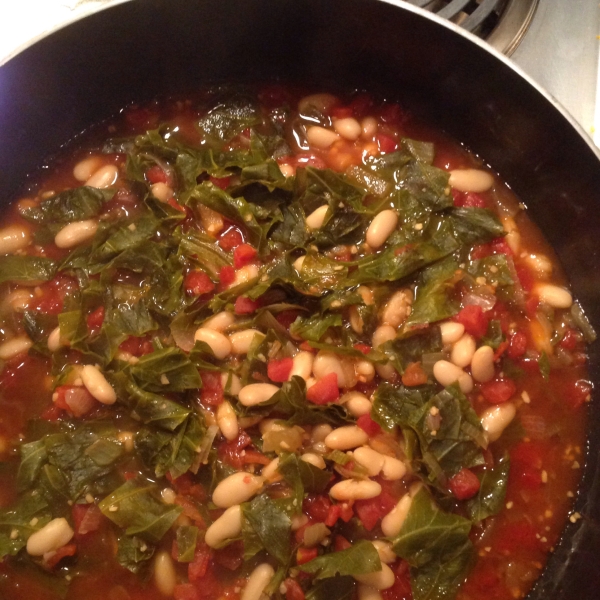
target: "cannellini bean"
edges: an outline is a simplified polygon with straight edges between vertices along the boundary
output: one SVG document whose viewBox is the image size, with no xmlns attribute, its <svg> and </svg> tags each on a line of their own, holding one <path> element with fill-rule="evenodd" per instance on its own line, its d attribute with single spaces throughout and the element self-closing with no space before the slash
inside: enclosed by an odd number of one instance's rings
<svg viewBox="0 0 600 600">
<path fill-rule="evenodd" d="M 516 406 L 511 402 L 507 402 L 488 408 L 480 417 L 483 428 L 486 434 L 487 439 L 491 442 L 495 441 L 500 437 L 502 433 L 515 417 L 516 413 Z"/>
<path fill-rule="evenodd" d="M 464 325 L 460 323 L 450 322 L 445 322 L 440 324 L 440 328 L 442 340 L 442 344 L 447 345 L 452 344 L 458 341 L 463 335 L 465 330 Z"/>
<path fill-rule="evenodd" d="M 318 546 L 319 544 L 331 534 L 331 530 L 322 522 L 309 525 L 303 532 L 303 540 L 302 542 L 304 546 L 309 548 Z"/>
<path fill-rule="evenodd" d="M 388 341 L 395 339 L 397 334 L 395 328 L 390 325 L 380 325 L 374 332 L 372 338 L 372 344 L 374 349 L 379 347 Z"/>
<path fill-rule="evenodd" d="M 327 212 L 329 209 L 328 205 L 322 205 L 306 217 L 306 225 L 311 229 L 319 229 L 323 225 Z"/>
<path fill-rule="evenodd" d="M 354 576 L 354 579 L 377 590 L 383 590 L 391 588 L 395 581 L 395 574 L 387 564 L 383 563 L 381 570 L 376 572 L 357 575 Z"/>
<path fill-rule="evenodd" d="M 26 352 L 32 347 L 33 343 L 26 335 L 20 335 L 0 344 L 0 359 L 4 360 L 8 360 Z"/>
<path fill-rule="evenodd" d="M 313 94 L 303 97 L 298 103 L 298 110 L 301 114 L 304 113 L 311 108 L 315 108 L 321 112 L 321 113 L 328 114 L 331 108 L 338 103 L 338 99 L 334 95 L 326 93 L 319 93 L 317 94 Z"/>
<path fill-rule="evenodd" d="M 382 600 L 382 596 L 380 592 L 376 589 L 368 585 L 362 583 L 358 583 L 358 600 Z"/>
<path fill-rule="evenodd" d="M 479 193 L 487 191 L 493 187 L 494 179 L 492 175 L 485 171 L 477 169 L 457 169 L 450 171 L 449 184 L 452 188 L 462 192 L 470 192 Z"/>
<path fill-rule="evenodd" d="M 527 263 L 535 272 L 538 277 L 543 278 L 547 278 L 552 274 L 553 268 L 552 264 L 548 257 L 542 254 L 530 254 L 524 259 Z"/>
<path fill-rule="evenodd" d="M 405 464 L 400 460 L 394 457 L 385 456 L 383 467 L 381 473 L 384 479 L 391 481 L 402 479 L 405 475 L 407 470 Z"/>
<path fill-rule="evenodd" d="M 205 536 L 205 541 L 208 546 L 212 548 L 218 548 L 223 546 L 230 539 L 238 537 L 242 530 L 242 517 L 241 506 L 238 505 L 230 507 L 216 520 L 208 527 Z"/>
<path fill-rule="evenodd" d="M 98 224 L 96 220 L 91 219 L 89 220 L 79 221 L 71 223 L 62 228 L 56 235 L 54 241 L 56 246 L 64 249 L 73 247 L 85 242 L 93 238 L 98 228 Z"/>
<path fill-rule="evenodd" d="M 458 381 L 458 383 L 462 392 L 466 394 L 473 390 L 473 382 L 471 376 L 463 371 L 461 368 L 446 360 L 441 360 L 434 363 L 433 372 L 435 378 L 442 386 L 446 387 Z"/>
<path fill-rule="evenodd" d="M 235 274 L 235 279 L 229 287 L 234 287 L 251 281 L 258 278 L 259 273 L 259 269 L 257 265 L 253 264 L 249 264 L 237 270 Z"/>
<path fill-rule="evenodd" d="M 31 292 L 25 289 L 20 288 L 15 290 L 6 296 L 6 300 L 8 304 L 9 304 L 13 311 L 21 313 L 25 312 L 28 308 L 33 298 L 33 296 Z"/>
<path fill-rule="evenodd" d="M 104 404 L 109 405 L 114 404 L 117 398 L 115 390 L 96 366 L 92 365 L 85 365 L 82 369 L 80 375 L 82 382 L 85 387 L 95 399 Z"/>
<path fill-rule="evenodd" d="M 202 327 L 214 330 L 222 333 L 225 331 L 235 323 L 235 315 L 232 313 L 227 311 L 223 311 L 216 314 L 203 323 Z"/>
<path fill-rule="evenodd" d="M 151 191 L 153 195 L 157 199 L 162 202 L 166 202 L 170 200 L 173 196 L 173 189 L 164 182 L 159 182 L 151 185 Z"/>
<path fill-rule="evenodd" d="M 72 539 L 74 532 L 65 518 L 55 518 L 39 530 L 35 532 L 28 538 L 26 548 L 29 555 L 34 556 L 42 556 L 49 552 L 55 551 L 64 546 Z"/>
<path fill-rule="evenodd" d="M 570 307 L 573 303 L 572 296 L 568 290 L 553 284 L 540 283 L 535 286 L 533 291 L 539 298 L 541 302 L 545 303 L 554 308 L 564 309 Z"/>
<path fill-rule="evenodd" d="M 311 432 L 311 442 L 315 443 L 316 442 L 323 442 L 327 437 L 333 430 L 330 424 L 322 423 L 324 424 L 315 425 Z"/>
<path fill-rule="evenodd" d="M 381 525 L 381 529 L 386 537 L 395 537 L 400 531 L 412 504 L 412 497 L 410 493 L 407 493 L 401 498 L 393 509 L 386 515 L 382 518 Z"/>
<path fill-rule="evenodd" d="M 12 254 L 19 250 L 23 249 L 29 245 L 31 241 L 31 237 L 29 229 L 27 227 L 18 225 L 11 225 L 0 230 L 0 254 Z"/>
<path fill-rule="evenodd" d="M 135 433 L 131 431 L 122 431 L 117 434 L 117 438 L 124 448 L 126 452 L 132 452 L 134 449 Z"/>
<path fill-rule="evenodd" d="M 357 288 L 357 292 L 361 297 L 364 303 L 368 306 L 374 304 L 374 295 L 372 289 L 366 286 L 362 285 Z"/>
<path fill-rule="evenodd" d="M 486 345 L 477 349 L 473 356 L 471 364 L 471 371 L 473 379 L 479 382 L 485 383 L 493 379 L 495 374 L 494 363 L 494 349 Z"/>
<path fill-rule="evenodd" d="M 374 540 L 372 542 L 376 549 L 379 555 L 381 561 L 386 564 L 390 564 L 396 562 L 397 556 L 393 551 L 391 543 L 384 540 Z"/>
<path fill-rule="evenodd" d="M 217 423 L 221 432 L 226 439 L 230 441 L 237 438 L 239 431 L 239 426 L 237 416 L 230 402 L 225 400 L 218 406 L 216 415 Z"/>
<path fill-rule="evenodd" d="M 506 234 L 505 238 L 508 245 L 515 255 L 518 255 L 520 253 L 521 245 L 521 236 L 519 230 L 513 217 L 507 215 L 500 217 Z"/>
<path fill-rule="evenodd" d="M 260 600 L 264 590 L 272 579 L 275 573 L 274 569 L 269 563 L 262 563 L 255 568 L 250 575 L 239 600 Z"/>
<path fill-rule="evenodd" d="M 389 362 L 381 365 L 376 365 L 375 368 L 377 373 L 383 380 L 388 381 L 393 381 L 396 377 L 397 372 L 393 365 Z"/>
<path fill-rule="evenodd" d="M 177 580 L 177 576 L 174 564 L 172 559 L 170 553 L 166 551 L 162 551 L 157 554 L 154 560 L 154 580 L 157 588 L 164 596 L 172 596 Z"/>
<path fill-rule="evenodd" d="M 118 168 L 114 165 L 106 165 L 96 170 L 93 174 L 85 183 L 86 186 L 93 187 L 99 189 L 104 189 L 109 187 L 115 183 L 118 177 Z"/>
<path fill-rule="evenodd" d="M 73 169 L 73 175 L 78 181 L 83 182 L 87 181 L 102 165 L 102 158 L 97 156 L 90 156 L 78 162 Z"/>
<path fill-rule="evenodd" d="M 305 260 L 306 256 L 307 255 L 303 255 L 299 257 L 292 263 L 295 270 L 299 273 L 302 271 L 303 264 Z"/>
<path fill-rule="evenodd" d="M 306 525 L 309 521 L 308 517 L 303 514 L 294 514 L 291 518 L 291 531 L 297 531 Z"/>
<path fill-rule="evenodd" d="M 361 121 L 362 137 L 365 139 L 372 140 L 377 132 L 378 128 L 378 124 L 375 118 L 371 117 L 366 117 Z"/>
<path fill-rule="evenodd" d="M 177 495 L 173 489 L 168 487 L 161 489 L 161 497 L 163 501 L 167 504 L 174 504 L 176 499 Z"/>
<path fill-rule="evenodd" d="M 280 163 L 279 168 L 282 174 L 285 178 L 293 177 L 294 176 L 296 171 L 295 167 L 289 164 L 281 164 Z"/>
<path fill-rule="evenodd" d="M 294 376 L 300 376 L 306 381 L 310 376 L 313 368 L 314 356 L 311 352 L 305 351 L 299 351 L 293 358 L 293 365 L 288 380 L 290 380 Z"/>
<path fill-rule="evenodd" d="M 364 326 L 363 318 L 361 317 L 357 307 L 353 305 L 349 310 L 349 318 L 350 324 L 353 330 L 358 334 L 362 334 Z"/>
<path fill-rule="evenodd" d="M 366 243 L 372 248 L 377 249 L 381 247 L 395 229 L 399 220 L 398 213 L 394 210 L 390 209 L 386 209 L 377 214 L 370 223 L 366 233 Z"/>
<path fill-rule="evenodd" d="M 355 119 L 351 117 L 336 119 L 333 124 L 335 131 L 342 137 L 353 142 L 360 137 L 362 131 L 361 124 Z"/>
<path fill-rule="evenodd" d="M 216 358 L 221 360 L 227 357 L 232 352 L 232 346 L 230 341 L 226 336 L 219 332 L 205 327 L 201 327 L 194 333 L 194 340 L 206 343 L 211 349 Z"/>
<path fill-rule="evenodd" d="M 461 368 L 467 367 L 470 364 L 476 349 L 476 341 L 470 334 L 465 333 L 459 340 L 455 342 L 452 348 L 450 358 L 452 363 Z"/>
<path fill-rule="evenodd" d="M 300 458 L 304 461 L 320 469 L 325 469 L 326 465 L 325 461 L 320 455 L 313 453 L 303 453 Z"/>
<path fill-rule="evenodd" d="M 241 355 L 247 354 L 256 336 L 265 337 L 259 330 L 253 329 L 247 329 L 245 330 L 238 331 L 229 335 L 229 340 L 231 344 L 232 354 Z"/>
<path fill-rule="evenodd" d="M 340 403 L 344 405 L 347 410 L 355 417 L 359 417 L 370 413 L 372 405 L 370 400 L 363 394 L 357 391 L 349 391 L 340 398 Z"/>
<path fill-rule="evenodd" d="M 307 140 L 310 146 L 321 149 L 325 149 L 329 147 L 340 138 L 335 132 L 320 126 L 312 126 L 307 128 L 306 135 Z"/>
<path fill-rule="evenodd" d="M 57 351 L 62 345 L 60 337 L 60 327 L 55 327 L 49 335 L 47 343 L 48 349 L 52 352 Z"/>
<path fill-rule="evenodd" d="M 348 450 L 362 446 L 368 442 L 368 434 L 356 425 L 349 425 L 337 428 L 330 432 L 324 439 L 326 446 L 332 449 L 343 450 Z"/>
<path fill-rule="evenodd" d="M 271 461 L 271 462 L 264 466 L 261 472 L 261 476 L 265 480 L 270 482 L 280 478 L 278 470 L 280 459 L 277 457 Z"/>
<path fill-rule="evenodd" d="M 362 447 L 356 448 L 353 453 L 353 457 L 355 461 L 366 469 L 368 475 L 372 477 L 378 475 L 383 467 L 385 456 L 367 446 Z"/>
<path fill-rule="evenodd" d="M 258 405 L 269 400 L 273 395 L 279 391 L 278 387 L 272 384 L 266 383 L 256 383 L 244 386 L 240 391 L 238 397 L 240 403 L 245 406 L 253 406 Z"/>
<path fill-rule="evenodd" d="M 376 497 L 380 495 L 382 489 L 380 484 L 374 481 L 367 479 L 358 480 L 354 479 L 345 479 L 333 485 L 330 490 L 330 496 L 335 499 L 341 501 L 368 499 Z"/>
<path fill-rule="evenodd" d="M 243 471 L 239 471 L 222 480 L 215 488 L 212 495 L 212 500 L 215 505 L 221 508 L 228 508 L 246 501 L 255 495 L 263 486 L 264 482 L 263 478 Z"/>
<path fill-rule="evenodd" d="M 375 368 L 372 363 L 368 360 L 364 359 L 365 360 L 358 360 L 355 364 L 355 373 L 358 380 L 362 382 L 366 382 L 370 381 L 374 378 L 375 374 Z"/>
<path fill-rule="evenodd" d="M 406 319 L 410 315 L 412 302 L 413 299 L 411 290 L 406 289 L 404 290 L 400 290 L 394 293 L 387 302 L 381 314 L 381 318 L 382 324 L 386 324 L 396 328 L 400 326 Z"/>
<path fill-rule="evenodd" d="M 224 391 L 229 394 L 233 396 L 238 396 L 241 389 L 241 382 L 238 376 L 233 373 L 221 373 L 221 385 Z"/>
<path fill-rule="evenodd" d="M 312 368 L 314 377 L 318 380 L 334 372 L 337 376 L 338 387 L 343 388 L 353 388 L 356 384 L 356 377 L 353 364 L 344 358 L 333 353 L 324 351 L 319 351 L 314 360 Z"/>
</svg>

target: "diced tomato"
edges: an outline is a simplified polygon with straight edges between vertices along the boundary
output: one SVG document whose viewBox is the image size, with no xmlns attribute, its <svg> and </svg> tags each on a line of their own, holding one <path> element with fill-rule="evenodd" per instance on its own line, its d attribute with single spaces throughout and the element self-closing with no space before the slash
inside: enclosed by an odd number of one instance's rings
<svg viewBox="0 0 600 600">
<path fill-rule="evenodd" d="M 185 290 L 189 295 L 200 296 L 211 292 L 215 289 L 215 285 L 205 271 L 197 270 L 191 270 L 184 278 L 183 285 Z"/>
<path fill-rule="evenodd" d="M 392 152 L 396 150 L 398 146 L 396 140 L 392 137 L 384 133 L 378 133 L 376 136 L 376 141 L 381 152 L 387 153 Z"/>
<path fill-rule="evenodd" d="M 226 190 L 229 186 L 231 181 L 231 176 L 228 176 L 220 178 L 210 176 L 209 181 L 214 185 L 222 190 Z"/>
<path fill-rule="evenodd" d="M 167 204 L 176 210 L 182 213 L 186 213 L 187 214 L 186 208 L 177 202 L 177 200 L 173 197 L 172 197 L 167 200 Z"/>
<path fill-rule="evenodd" d="M 371 347 L 367 344 L 357 343 L 358 344 L 354 344 L 353 348 L 360 351 L 361 352 L 366 355 L 371 351 Z"/>
<path fill-rule="evenodd" d="M 478 244 L 474 245 L 469 254 L 470 260 L 478 260 L 489 256 L 492 254 L 492 250 L 490 244 Z"/>
<path fill-rule="evenodd" d="M 75 527 L 75 535 L 82 536 L 98 530 L 103 518 L 103 514 L 97 505 L 92 503 L 93 504 L 75 504 L 72 509 L 72 514 Z"/>
<path fill-rule="evenodd" d="M 527 337 L 524 333 L 520 331 L 516 331 L 510 338 L 509 342 L 509 346 L 507 352 L 508 357 L 512 359 L 516 359 L 522 357 L 525 353 L 527 349 Z"/>
<path fill-rule="evenodd" d="M 331 117 L 338 119 L 348 118 L 353 116 L 353 110 L 351 106 L 334 106 L 331 111 Z"/>
<path fill-rule="evenodd" d="M 173 183 L 172 178 L 163 168 L 158 165 L 154 165 L 146 171 L 145 176 L 149 183 L 154 184 L 159 183 L 163 183 L 172 186 Z"/>
<path fill-rule="evenodd" d="M 40 415 L 40 418 L 47 421 L 52 422 L 58 421 L 64 415 L 64 411 L 59 407 L 54 404 L 53 405 L 44 409 Z"/>
<path fill-rule="evenodd" d="M 266 465 L 270 463 L 271 459 L 266 456 L 259 451 L 250 449 L 246 449 L 242 457 L 243 464 L 259 464 Z"/>
<path fill-rule="evenodd" d="M 299 583 L 295 580 L 291 578 L 284 579 L 285 594 L 286 600 L 305 600 L 305 595 L 303 590 Z"/>
<path fill-rule="evenodd" d="M 202 382 L 201 397 L 201 401 L 204 405 L 213 406 L 217 406 L 223 402 L 223 389 L 221 381 L 221 373 L 212 371 L 200 371 L 200 375 Z"/>
<path fill-rule="evenodd" d="M 368 413 L 357 418 L 357 426 L 359 427 L 369 435 L 370 438 L 378 434 L 381 430 L 381 426 L 372 419 Z"/>
<path fill-rule="evenodd" d="M 242 452 L 253 442 L 245 431 L 241 430 L 237 438 L 233 440 L 220 443 L 217 449 L 217 454 L 222 461 L 239 470 L 240 470 L 244 464 L 244 460 Z"/>
<path fill-rule="evenodd" d="M 120 344 L 119 349 L 135 356 L 141 356 L 153 352 L 154 348 L 151 339 L 147 336 L 139 337 L 129 336 L 124 342 Z"/>
<path fill-rule="evenodd" d="M 230 227 L 226 232 L 222 234 L 218 242 L 218 244 L 224 251 L 228 252 L 235 249 L 235 248 L 244 243 L 243 237 L 240 231 L 234 227 Z"/>
<path fill-rule="evenodd" d="M 569 328 L 565 332 L 562 339 L 559 343 L 559 346 L 564 349 L 570 351 L 575 350 L 579 342 L 579 336 L 575 330 Z"/>
<path fill-rule="evenodd" d="M 214 551 L 214 558 L 215 562 L 231 571 L 233 571 L 239 568 L 243 562 L 243 555 L 244 549 L 242 540 L 238 540 L 221 549 Z"/>
<path fill-rule="evenodd" d="M 336 373 L 331 373 L 324 376 L 311 387 L 307 391 L 306 396 L 307 400 L 315 404 L 321 405 L 338 401 L 340 396 L 338 384 L 338 378 Z"/>
<path fill-rule="evenodd" d="M 453 189 L 452 192 L 453 198 L 453 202 L 454 206 L 459 207 L 483 208 L 487 208 L 487 203 L 483 197 L 476 193 L 470 192 L 461 192 Z"/>
<path fill-rule="evenodd" d="M 200 600 L 201 597 L 196 588 L 192 584 L 186 583 L 188 584 L 177 584 L 174 589 L 173 594 L 174 600 Z"/>
<path fill-rule="evenodd" d="M 500 343 L 498 347 L 494 353 L 494 357 L 493 358 L 494 362 L 498 361 L 503 355 L 507 350 L 509 347 L 509 342 L 505 340 Z"/>
<path fill-rule="evenodd" d="M 471 470 L 463 467 L 459 472 L 449 479 L 448 483 L 451 493 L 459 500 L 465 500 L 473 497 L 480 490 L 480 482 L 476 475 Z"/>
<path fill-rule="evenodd" d="M 512 250 L 508 244 L 505 237 L 494 238 L 490 243 L 491 247 L 494 254 L 503 254 L 507 256 L 513 256 L 514 254 Z"/>
<path fill-rule="evenodd" d="M 326 518 L 324 522 L 327 527 L 333 527 L 337 521 L 340 517 L 341 513 L 341 508 L 339 504 L 332 504 L 329 508 Z"/>
<path fill-rule="evenodd" d="M 453 320 L 464 325 L 466 332 L 477 338 L 482 337 L 486 333 L 488 325 L 488 318 L 481 307 L 477 305 L 467 305 L 458 314 L 453 317 Z"/>
<path fill-rule="evenodd" d="M 204 542 L 196 546 L 193 560 L 188 564 L 188 577 L 190 582 L 195 582 L 202 578 L 206 575 L 212 555 L 212 551 Z"/>
<path fill-rule="evenodd" d="M 315 353 L 318 351 L 316 349 L 312 347 L 308 341 L 304 341 L 299 345 L 299 349 L 303 351 Z"/>
<path fill-rule="evenodd" d="M 532 291 L 535 280 L 534 276 L 528 268 L 523 265 L 519 265 L 515 267 L 520 284 L 527 293 Z"/>
<path fill-rule="evenodd" d="M 574 409 L 578 408 L 589 400 L 592 389 L 592 385 L 588 380 L 580 379 L 567 386 L 565 396 L 565 400 L 568 406 Z"/>
<path fill-rule="evenodd" d="M 276 319 L 281 325 L 287 329 L 289 329 L 292 323 L 296 320 L 300 313 L 300 311 L 296 310 L 287 310 L 280 312 L 276 315 Z"/>
<path fill-rule="evenodd" d="M 367 531 L 371 531 L 381 519 L 393 509 L 396 504 L 394 496 L 387 489 L 382 489 L 381 494 L 377 497 L 365 500 L 358 500 L 354 503 L 353 508 L 356 515 Z"/>
<path fill-rule="evenodd" d="M 352 545 L 345 537 L 337 533 L 334 538 L 334 549 L 336 552 L 345 550 L 351 547 Z"/>
<path fill-rule="evenodd" d="M 508 401 L 515 394 L 517 389 L 515 383 L 510 379 L 504 378 L 506 379 L 499 379 L 481 384 L 481 391 L 486 401 L 492 404 L 499 404 Z"/>
<path fill-rule="evenodd" d="M 105 310 L 104 306 L 100 306 L 87 316 L 86 319 L 87 327 L 90 335 L 94 335 L 99 332 L 102 326 L 104 320 L 105 314 Z"/>
<path fill-rule="evenodd" d="M 77 282 L 73 279 L 67 276 L 59 275 L 53 280 L 39 286 L 39 293 L 30 305 L 30 310 L 38 311 L 44 314 L 49 314 L 56 315 L 61 313 L 63 309 L 64 301 L 65 296 L 78 288 Z"/>
<path fill-rule="evenodd" d="M 423 385 L 428 381 L 427 375 L 424 371 L 420 362 L 413 362 L 408 365 L 402 375 L 402 384 L 408 387 L 414 386 Z"/>
<path fill-rule="evenodd" d="M 259 300 L 253 300 L 244 296 L 240 296 L 235 300 L 234 310 L 235 314 L 240 315 L 253 314 L 260 306 Z"/>
<path fill-rule="evenodd" d="M 333 505 L 328 497 L 324 495 L 309 495 L 304 499 L 302 507 L 303 508 L 303 512 L 313 520 L 317 522 L 326 522 L 329 518 L 330 507 L 338 505 Z"/>
<path fill-rule="evenodd" d="M 71 543 L 64 546 L 60 548 L 53 553 L 44 560 L 44 564 L 50 569 L 54 568 L 63 558 L 75 555 L 77 551 L 77 547 L 75 543 Z"/>
<path fill-rule="evenodd" d="M 293 366 L 293 359 L 289 357 L 279 359 L 273 359 L 268 362 L 267 367 L 267 373 L 270 380 L 276 382 L 283 382 L 287 381 Z"/>
<path fill-rule="evenodd" d="M 58 386 L 55 390 L 55 395 L 53 398 L 55 405 L 59 408 L 67 411 L 77 417 L 81 417 L 98 407 L 98 402 L 84 386 L 68 386 Z"/>
<path fill-rule="evenodd" d="M 314 547 L 315 548 L 307 548 L 302 546 L 298 548 L 296 555 L 296 561 L 298 565 L 304 564 L 318 557 L 318 548 Z"/>
<path fill-rule="evenodd" d="M 395 579 L 392 587 L 382 591 L 381 594 L 383 600 L 413 600 L 410 578 L 410 566 L 406 561 L 400 560 L 394 570 L 395 574 Z"/>
<path fill-rule="evenodd" d="M 228 265 L 224 265 L 221 269 L 219 273 L 219 279 L 222 290 L 228 287 L 234 282 L 235 278 L 235 271 L 233 267 Z"/>
<path fill-rule="evenodd" d="M 257 254 L 257 252 L 255 248 L 249 244 L 244 243 L 235 247 L 233 254 L 234 266 L 237 270 L 249 264 L 253 261 Z"/>
</svg>

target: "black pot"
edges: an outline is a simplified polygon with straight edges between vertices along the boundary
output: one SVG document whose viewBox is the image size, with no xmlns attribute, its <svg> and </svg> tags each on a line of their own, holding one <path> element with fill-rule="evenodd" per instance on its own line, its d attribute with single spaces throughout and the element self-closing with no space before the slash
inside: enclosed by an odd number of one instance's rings
<svg viewBox="0 0 600 600">
<path fill-rule="evenodd" d="M 71 25 L 38 42 L 0 68 L 0 198 L 8 200 L 31 174 L 56 150 L 92 124 L 109 117 L 125 105 L 219 81 L 266 81 L 276 79 L 305 83 L 316 90 L 364 88 L 404 101 L 482 157 L 516 192 L 559 255 L 575 293 L 596 329 L 600 330 L 600 214 L 597 197 L 600 192 L 600 162 L 598 152 L 557 105 L 507 61 L 471 37 L 417 9 L 390 2 L 369 0 L 139 0 L 108 9 Z M 598 461 L 600 445 L 600 402 L 596 397 L 590 406 L 587 464 L 575 508 L 584 518 L 565 528 L 564 536 L 530 597 L 536 599 L 591 600 L 600 596 L 600 476 Z M 598 343 L 591 346 L 590 367 L 593 381 L 600 382 Z"/>
</svg>

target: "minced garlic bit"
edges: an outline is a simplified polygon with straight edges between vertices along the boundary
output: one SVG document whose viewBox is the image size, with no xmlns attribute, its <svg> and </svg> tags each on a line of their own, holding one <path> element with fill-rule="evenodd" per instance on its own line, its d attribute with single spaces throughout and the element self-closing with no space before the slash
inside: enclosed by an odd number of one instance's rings
<svg viewBox="0 0 600 600">
<path fill-rule="evenodd" d="M 582 518 L 582 515 L 576 511 L 569 516 L 569 520 L 571 523 L 575 523 L 580 519 Z"/>
<path fill-rule="evenodd" d="M 524 390 L 521 395 L 522 399 L 525 404 L 529 404 L 531 401 L 529 394 Z"/>
<path fill-rule="evenodd" d="M 543 483 L 547 483 L 548 481 L 548 474 L 546 470 L 542 470 L 541 477 L 541 479 Z"/>
<path fill-rule="evenodd" d="M 511 501 L 510 501 L 506 503 L 506 507 L 507 509 L 511 509 L 514 505 L 515 504 Z"/>
</svg>

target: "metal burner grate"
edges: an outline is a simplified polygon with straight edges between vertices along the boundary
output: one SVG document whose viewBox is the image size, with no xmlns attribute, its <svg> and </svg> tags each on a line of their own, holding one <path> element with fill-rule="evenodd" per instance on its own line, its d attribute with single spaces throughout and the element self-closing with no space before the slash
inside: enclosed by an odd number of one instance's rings
<svg viewBox="0 0 600 600">
<path fill-rule="evenodd" d="M 408 0 L 409 3 L 436 13 L 441 17 L 448 19 L 484 39 L 497 49 L 508 55 L 512 54 L 520 42 L 532 19 L 539 0 Z"/>
</svg>

